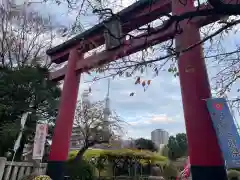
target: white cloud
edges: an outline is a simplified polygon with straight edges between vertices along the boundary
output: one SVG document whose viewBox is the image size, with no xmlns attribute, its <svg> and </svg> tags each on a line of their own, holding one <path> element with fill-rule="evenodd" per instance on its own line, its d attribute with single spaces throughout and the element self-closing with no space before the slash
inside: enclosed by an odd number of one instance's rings
<svg viewBox="0 0 240 180">
<path fill-rule="evenodd" d="M 144 125 L 149 124 L 147 125 L 154 124 L 170 123 L 173 123 L 174 121 L 173 119 L 164 114 L 160 115 L 154 115 L 149 119 L 143 120 L 133 121 L 127 122 L 131 125 L 135 126 L 140 125 Z"/>
<path fill-rule="evenodd" d="M 150 122 L 159 123 L 163 123 L 174 122 L 174 120 L 172 118 L 168 117 L 165 115 L 162 115 L 158 116 L 153 116 L 151 120 L 149 120 Z"/>
</svg>

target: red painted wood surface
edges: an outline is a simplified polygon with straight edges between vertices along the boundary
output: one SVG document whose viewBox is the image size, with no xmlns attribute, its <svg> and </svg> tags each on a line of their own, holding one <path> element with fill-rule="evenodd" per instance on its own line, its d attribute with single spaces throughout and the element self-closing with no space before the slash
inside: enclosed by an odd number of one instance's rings
<svg viewBox="0 0 240 180">
<path fill-rule="evenodd" d="M 156 2 L 150 6 L 151 7 L 147 6 L 145 8 L 141 9 L 135 9 L 131 14 L 123 13 L 122 17 L 124 20 L 122 25 L 123 31 L 124 35 L 125 34 L 154 20 L 162 16 L 162 14 L 171 12 L 171 0 L 156 0 Z M 47 53 L 51 58 L 52 62 L 59 64 L 63 62 L 67 61 L 69 53 L 72 48 L 78 48 L 80 40 L 79 41 L 80 34 L 70 40 L 63 43 L 47 51 Z M 95 48 L 104 44 L 103 31 L 103 30 L 102 26 L 96 25 L 100 27 L 94 27 L 86 31 L 92 31 L 90 30 L 94 28 L 97 29 L 91 32 L 93 33 L 87 33 L 87 36 L 84 36 L 85 41 L 89 42 L 87 43 L 85 48 L 85 52 Z M 230 0 L 222 0 L 226 3 L 236 4 L 236 3 L 240 4 L 237 0 L 234 1 Z M 217 21 L 216 16 L 211 16 L 213 17 L 208 17 L 209 23 L 212 22 Z M 203 5 L 199 8 L 202 9 L 207 8 L 211 8 L 211 6 L 209 5 Z M 199 22 L 202 26 L 205 25 L 200 22 Z"/>
<path fill-rule="evenodd" d="M 205 63 L 203 55 L 203 50 L 201 45 L 199 45 L 189 51 L 181 54 L 178 59 L 178 66 L 183 105 L 187 136 L 188 138 L 188 151 L 190 158 L 190 164 L 194 166 L 223 166 L 224 163 L 215 132 L 212 126 L 212 122 L 210 116 L 206 107 L 206 102 L 203 100 L 211 97 L 210 85 L 209 82 Z M 194 44 L 198 43 L 201 39 L 200 35 L 199 28 L 193 24 L 189 23 L 187 19 L 178 23 L 183 30 L 183 32 L 175 37 L 175 41 L 177 46 L 182 49 L 185 49 Z M 178 2 L 180 1 L 173 1 L 173 14 L 178 15 L 193 9 L 193 0 L 188 0 L 188 4 L 185 6 Z"/>
<path fill-rule="evenodd" d="M 158 0 L 150 7 L 148 6 L 142 9 L 136 9 L 133 13 L 124 15 L 123 14 L 121 19 L 124 19 L 122 25 L 123 34 L 129 33 L 129 32 L 138 28 L 160 17 L 162 13 L 169 13 L 171 10 L 171 5 L 170 0 Z M 52 62 L 53 62 L 58 64 L 68 60 L 67 59 L 69 53 L 72 48 L 77 48 L 79 45 L 79 41 L 81 40 L 76 40 L 75 43 L 69 43 L 74 41 L 74 39 L 77 39 L 77 36 L 70 40 L 56 47 L 47 51 L 47 53 L 51 58 Z M 104 30 L 100 25 L 99 28 L 93 31 L 93 33 L 88 33 L 88 35 L 84 36 L 84 40 L 89 43 L 85 45 L 85 52 L 95 48 L 104 44 L 103 30 Z M 96 28 L 95 26 L 91 29 Z M 88 30 L 86 31 L 92 31 L 90 30 L 92 29 Z"/>
<path fill-rule="evenodd" d="M 92 56 L 85 58 L 80 61 L 77 62 L 76 71 L 81 72 L 83 72 L 89 70 L 94 66 L 96 66 L 104 63 L 108 63 L 112 61 L 116 60 L 120 58 L 137 52 L 147 47 L 161 43 L 168 40 L 172 38 L 175 34 L 174 23 L 173 26 L 168 28 L 164 31 L 159 31 L 163 27 L 161 26 L 157 27 L 153 33 L 147 37 L 147 44 L 146 41 L 146 36 L 143 35 L 145 34 L 138 35 L 143 38 L 138 38 L 126 41 L 125 45 L 121 47 L 111 51 L 104 51 Z M 219 16 L 212 16 L 211 18 L 207 17 L 198 17 L 194 19 L 192 19 L 192 21 L 200 26 L 209 24 L 219 19 Z M 54 72 L 50 72 L 50 79 L 56 81 L 63 80 L 65 75 L 66 70 L 66 66 Z"/>
<path fill-rule="evenodd" d="M 54 129 L 54 134 L 53 136 L 51 148 L 49 156 L 49 161 L 66 161 L 68 156 L 69 148 L 69 141 L 72 133 L 72 129 L 74 116 L 76 105 L 79 85 L 80 77 L 76 74 L 74 70 L 76 65 L 76 61 L 80 58 L 79 54 L 76 50 L 72 50 L 70 53 L 68 67 L 66 72 L 66 76 L 64 80 L 64 83 L 60 101 L 60 104 L 57 118 L 56 125 Z"/>
</svg>

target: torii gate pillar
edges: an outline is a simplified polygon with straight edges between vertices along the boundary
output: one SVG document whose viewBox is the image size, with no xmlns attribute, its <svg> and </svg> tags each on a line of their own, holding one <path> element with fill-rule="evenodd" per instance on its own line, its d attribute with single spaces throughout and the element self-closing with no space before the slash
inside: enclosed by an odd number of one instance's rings
<svg viewBox="0 0 240 180">
<path fill-rule="evenodd" d="M 71 49 L 68 60 L 67 70 L 64 81 L 60 102 L 56 125 L 54 129 L 54 133 L 50 152 L 48 160 L 47 173 L 53 180 L 60 180 L 64 179 L 65 162 L 67 161 L 68 157 L 69 148 L 72 131 L 74 117 L 77 99 L 80 79 L 80 75 L 75 70 L 76 66 L 76 62 L 84 56 L 79 53 L 77 49 Z"/>
<path fill-rule="evenodd" d="M 206 105 L 205 99 L 210 98 L 211 94 L 206 67 L 203 55 L 203 51 L 201 46 L 196 46 L 196 47 L 186 52 L 179 55 L 178 60 L 178 64 L 182 97 L 187 136 L 189 147 L 188 152 L 189 150 L 192 178 L 194 180 L 226 180 L 227 178 L 223 159 L 212 124 Z M 176 36 L 176 46 L 177 50 L 185 49 L 199 42 L 201 39 L 198 27 L 192 23 L 188 19 L 181 22 L 180 26 L 183 30 L 181 34 Z M 173 14 L 177 15 L 194 9 L 194 0 L 184 0 L 182 4 L 179 0 L 172 0 L 172 8 Z"/>
</svg>

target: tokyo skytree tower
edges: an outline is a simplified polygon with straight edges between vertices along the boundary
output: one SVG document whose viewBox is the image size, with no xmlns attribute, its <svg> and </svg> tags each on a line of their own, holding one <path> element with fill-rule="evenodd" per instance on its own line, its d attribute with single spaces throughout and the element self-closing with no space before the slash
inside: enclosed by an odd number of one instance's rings
<svg viewBox="0 0 240 180">
<path fill-rule="evenodd" d="M 109 117 L 111 113 L 110 108 L 110 100 L 109 96 L 110 84 L 110 79 L 108 79 L 108 87 L 107 94 L 105 100 L 105 107 L 103 112 L 104 114 L 104 122 L 106 122 L 106 125 L 104 127 L 104 131 L 109 131 Z"/>
</svg>

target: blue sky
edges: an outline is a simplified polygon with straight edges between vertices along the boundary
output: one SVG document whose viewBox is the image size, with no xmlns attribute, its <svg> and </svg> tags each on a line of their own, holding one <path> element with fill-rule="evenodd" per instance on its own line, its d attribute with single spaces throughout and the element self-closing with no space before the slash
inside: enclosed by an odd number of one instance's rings
<svg viewBox="0 0 240 180">
<path fill-rule="evenodd" d="M 110 97 L 111 103 L 111 108 L 115 110 L 123 119 L 130 124 L 126 127 L 127 133 L 124 138 L 131 137 L 135 138 L 139 137 L 150 138 L 151 131 L 157 128 L 161 128 L 167 130 L 172 135 L 182 132 L 185 132 L 185 127 L 182 107 L 180 87 L 178 78 L 175 78 L 172 74 L 165 71 L 160 73 L 158 77 L 153 78 L 151 71 L 144 73 L 142 78 L 147 80 L 152 78 L 152 82 L 146 92 L 144 92 L 142 87 L 134 84 L 135 80 L 134 78 L 121 78 L 111 79 Z M 52 16 L 54 23 L 68 26 L 73 22 L 76 14 L 74 11 L 70 12 L 67 11 L 66 5 L 55 6 L 57 5 L 47 4 L 35 7 L 43 12 Z M 91 101 L 103 100 L 107 92 L 107 78 L 96 82 L 92 86 Z M 239 41 L 237 36 L 233 34 L 224 39 L 224 44 L 231 50 Z M 89 17 L 82 17 L 81 20 L 82 25 L 87 28 L 97 23 L 96 17 L 91 16 Z M 93 78 L 85 74 L 81 78 L 81 82 L 79 96 L 84 89 L 88 88 L 88 84 L 84 82 Z M 208 63 L 208 68 L 210 79 L 213 77 L 217 69 L 213 64 Z M 124 0 L 123 3 L 125 6 L 129 5 L 131 1 Z M 233 92 L 229 93 L 230 98 L 237 95 Z M 132 92 L 136 92 L 135 96 L 131 97 L 128 95 Z"/>
<path fill-rule="evenodd" d="M 159 74 L 161 75 L 153 79 L 151 84 L 145 93 L 143 89 L 140 85 L 134 85 L 135 79 L 133 78 L 118 78 L 114 80 L 111 80 L 110 99 L 111 97 L 111 108 L 115 110 L 120 116 L 130 124 L 128 128 L 128 136 L 133 137 L 150 137 L 150 132 L 156 128 L 161 128 L 166 130 L 172 134 L 179 132 L 184 132 L 184 124 L 183 120 L 181 99 L 179 82 L 177 78 L 174 78 L 172 74 L 166 72 Z M 107 90 L 107 79 L 103 80 L 97 81 L 92 86 L 92 93 L 91 97 L 92 101 L 97 100 L 103 99 L 106 94 Z M 136 92 L 135 96 L 131 97 L 128 95 L 132 92 Z M 142 78 L 147 79 L 147 77 L 151 78 L 151 75 L 147 75 Z M 81 90 L 84 89 L 85 85 L 81 86 Z M 87 77 L 83 77 L 82 79 L 87 79 Z"/>
</svg>

